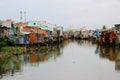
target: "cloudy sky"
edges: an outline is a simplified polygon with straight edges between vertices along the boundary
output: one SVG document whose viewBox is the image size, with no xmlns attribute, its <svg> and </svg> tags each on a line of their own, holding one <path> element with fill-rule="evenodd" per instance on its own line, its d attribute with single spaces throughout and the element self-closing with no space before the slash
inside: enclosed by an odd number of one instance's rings
<svg viewBox="0 0 120 80">
<path fill-rule="evenodd" d="M 89 28 L 100 28 L 104 25 L 111 27 L 115 24 L 116 24 L 120 23 L 120 0 L 0 0 L 0 19 L 4 20 L 8 18 L 10 18 L 15 21 L 20 21 L 20 11 L 26 12 L 26 19 L 27 21 L 36 20 L 45 20 L 48 22 L 63 26 L 64 28 L 68 28 L 72 26 L 77 29 L 78 29 L 83 26 L 85 26 Z"/>
</svg>

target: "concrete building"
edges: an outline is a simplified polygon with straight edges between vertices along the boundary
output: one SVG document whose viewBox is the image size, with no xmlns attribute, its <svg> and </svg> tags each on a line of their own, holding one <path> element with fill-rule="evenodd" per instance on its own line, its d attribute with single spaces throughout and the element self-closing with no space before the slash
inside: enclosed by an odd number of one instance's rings
<svg viewBox="0 0 120 80">
<path fill-rule="evenodd" d="M 56 26 L 56 24 L 49 23 L 45 21 L 40 21 L 39 20 L 38 25 L 43 26 L 52 27 L 50 28 L 55 28 Z"/>
<path fill-rule="evenodd" d="M 37 26 L 35 27 L 39 26 L 38 21 L 28 21 L 28 26 Z"/>
<path fill-rule="evenodd" d="M 4 21 L 0 21 L 0 28 L 1 26 L 0 31 L 0 35 L 5 36 L 14 35 L 14 25 L 12 20 L 10 19 L 8 19 Z"/>
<path fill-rule="evenodd" d="M 56 29 L 60 31 L 60 36 L 63 36 L 63 27 L 61 26 L 57 26 Z"/>
</svg>

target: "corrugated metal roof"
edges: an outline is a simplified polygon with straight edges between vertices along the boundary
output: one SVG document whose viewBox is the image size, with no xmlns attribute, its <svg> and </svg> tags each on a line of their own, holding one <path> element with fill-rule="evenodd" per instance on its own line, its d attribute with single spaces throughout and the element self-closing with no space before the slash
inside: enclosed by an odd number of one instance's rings
<svg viewBox="0 0 120 80">
<path fill-rule="evenodd" d="M 40 26 L 37 28 L 40 28 L 44 30 L 54 31 L 54 28 L 49 27 L 45 26 Z"/>
<path fill-rule="evenodd" d="M 28 32 L 32 33 L 30 32 L 34 33 L 45 34 L 47 34 L 47 31 L 45 30 L 40 29 L 36 27 L 32 27 L 26 26 L 28 27 L 23 27 L 22 31 Z"/>
</svg>

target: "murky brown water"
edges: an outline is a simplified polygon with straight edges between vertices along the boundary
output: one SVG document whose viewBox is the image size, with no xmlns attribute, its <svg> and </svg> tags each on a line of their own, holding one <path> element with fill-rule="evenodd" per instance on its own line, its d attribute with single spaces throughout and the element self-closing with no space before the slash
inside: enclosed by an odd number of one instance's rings
<svg viewBox="0 0 120 80">
<path fill-rule="evenodd" d="M 19 56 L 12 56 L 8 57 L 5 59 L 0 59 L 1 60 L 0 65 L 1 63 L 0 70 L 0 80 L 120 80 L 120 50 L 115 48 L 105 47 L 101 47 L 91 42 L 85 41 L 65 41 L 64 43 L 58 46 L 54 46 L 46 50 L 31 51 L 26 54 Z"/>
</svg>

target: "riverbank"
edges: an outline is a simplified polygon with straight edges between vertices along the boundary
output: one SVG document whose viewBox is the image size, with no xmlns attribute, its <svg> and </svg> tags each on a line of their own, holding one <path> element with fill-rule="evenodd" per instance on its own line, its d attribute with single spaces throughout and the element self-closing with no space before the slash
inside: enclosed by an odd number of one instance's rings
<svg viewBox="0 0 120 80">
<path fill-rule="evenodd" d="M 99 46 L 93 43 L 91 42 L 93 41 L 83 40 L 66 40 L 61 43 L 62 44 L 52 46 L 48 46 L 48 50 L 47 51 L 47 46 L 41 47 L 38 50 L 34 51 L 30 51 L 20 55 L 15 55 L 5 56 L 0 59 L 0 79 L 3 80 L 13 80 L 25 78 L 26 80 L 33 79 L 45 79 L 47 80 L 51 78 L 51 76 L 57 76 L 55 80 L 58 78 L 61 80 L 61 75 L 63 80 L 65 80 L 69 78 L 65 76 L 69 76 L 72 80 L 73 78 L 77 80 L 79 79 L 81 80 L 83 79 L 88 80 L 90 79 L 97 80 L 99 76 L 109 80 L 113 80 L 113 78 L 115 78 L 119 80 L 120 62 L 120 50 L 115 48 L 110 48 L 109 46 L 103 47 L 105 46 Z M 86 76 L 87 74 L 94 77 L 91 77 L 87 78 Z M 64 73 L 60 73 L 64 71 L 66 73 L 62 74 Z M 79 74 L 83 75 L 84 76 L 79 76 Z M 99 73 L 104 73 L 103 75 Z M 90 73 L 95 73 L 95 75 L 93 74 Z M 32 75 L 32 77 L 29 76 Z"/>
</svg>

